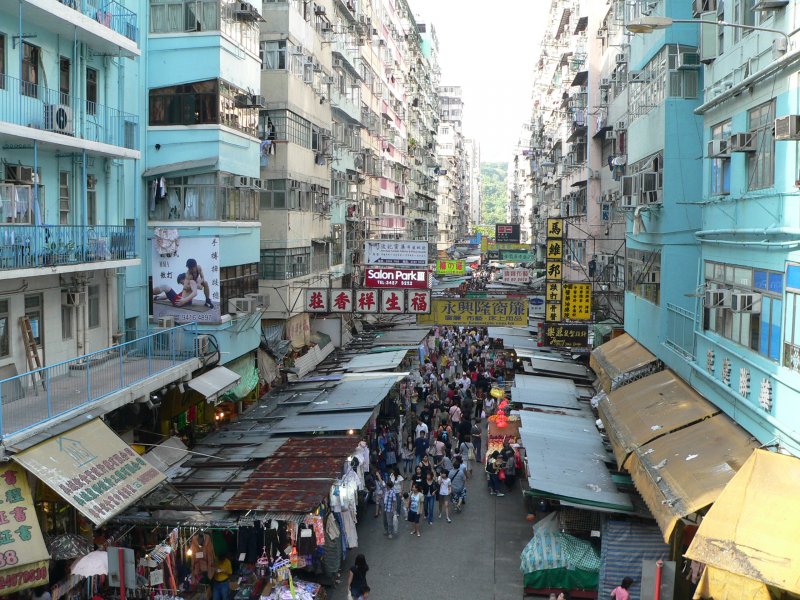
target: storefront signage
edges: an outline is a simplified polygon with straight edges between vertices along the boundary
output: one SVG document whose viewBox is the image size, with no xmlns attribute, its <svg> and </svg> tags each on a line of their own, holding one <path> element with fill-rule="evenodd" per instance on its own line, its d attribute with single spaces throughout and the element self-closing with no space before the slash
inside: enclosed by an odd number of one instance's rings
<svg viewBox="0 0 800 600">
<path fill-rule="evenodd" d="M 337 289 L 335 290 L 331 290 L 330 303 L 330 312 L 335 313 L 353 312 L 353 302 L 354 292 L 349 289 Z"/>
<path fill-rule="evenodd" d="M 365 269 L 364 287 L 369 288 L 402 288 L 425 289 L 429 287 L 429 271 L 422 269 L 407 269 L 383 267 L 369 267 Z"/>
<path fill-rule="evenodd" d="M 502 280 L 507 283 L 530 283 L 530 270 L 523 268 L 507 268 L 502 270 Z"/>
<path fill-rule="evenodd" d="M 436 260 L 436 274 L 440 275 L 444 274 L 449 275 L 459 275 L 465 273 L 465 262 L 462 260 Z"/>
<path fill-rule="evenodd" d="M 498 260 L 499 262 L 501 255 L 500 257 L 501 253 L 500 251 L 491 250 L 487 252 L 487 259 L 490 260 Z"/>
<path fill-rule="evenodd" d="M 370 289 L 336 289 L 315 288 L 306 290 L 306 312 L 315 313 L 341 313 L 352 312 L 364 314 L 425 314 L 430 312 L 431 300 L 431 293 L 429 289 L 422 290 L 386 289 L 382 290 Z"/>
<path fill-rule="evenodd" d="M 563 319 L 562 302 L 563 258 L 564 219 L 558 218 L 549 218 L 546 222 L 546 241 L 545 252 L 546 256 L 545 265 L 546 289 L 545 299 L 546 303 L 544 318 L 547 323 L 558 323 Z"/>
<path fill-rule="evenodd" d="M 305 290 L 305 309 L 307 312 L 318 313 L 326 313 L 330 312 L 329 307 L 329 288 L 309 288 Z"/>
<path fill-rule="evenodd" d="M 153 233 L 151 270 L 153 290 L 153 317 L 174 316 L 176 323 L 198 322 L 203 323 L 220 323 L 222 311 L 227 312 L 227 307 L 220 308 L 220 238 L 216 236 L 190 237 L 181 235 L 178 229 L 155 228 Z"/>
<path fill-rule="evenodd" d="M 546 346 L 571 348 L 584 347 L 588 346 L 588 325 L 547 323 L 543 330 L 544 343 Z"/>
<path fill-rule="evenodd" d="M 529 317 L 544 317 L 545 313 L 545 296 L 541 295 L 538 295 L 529 297 Z"/>
<path fill-rule="evenodd" d="M 499 243 L 520 243 L 520 224 L 495 224 L 495 241 Z"/>
<path fill-rule="evenodd" d="M 367 240 L 365 244 L 365 264 L 371 264 L 423 266 L 428 264 L 428 243 L 421 241 L 391 240 Z"/>
<path fill-rule="evenodd" d="M 135 452 L 98 418 L 55 437 L 13 456 L 14 460 L 45 483 L 96 525 L 100 525 L 125 509 L 165 479 L 163 474 Z"/>
<path fill-rule="evenodd" d="M 524 243 L 503 243 L 491 242 L 486 238 L 481 239 L 481 251 L 484 252 L 496 250 L 505 250 L 528 251 L 531 249 L 531 245 Z"/>
<path fill-rule="evenodd" d="M 33 503 L 26 472 L 21 466 L 11 463 L 4 463 L 0 471 L 0 596 L 48 582 L 47 561 L 50 555 L 45 545 Z M 43 560 L 44 572 L 40 571 Z"/>
<path fill-rule="evenodd" d="M 505 261 L 514 262 L 530 262 L 534 260 L 534 256 L 531 252 L 517 251 L 512 251 L 504 250 L 500 252 L 501 256 L 501 260 Z"/>
<path fill-rule="evenodd" d="M 592 287 L 591 283 L 564 283 L 563 288 L 562 304 L 563 308 L 563 318 L 567 320 L 588 320 L 591 318 L 592 300 Z"/>
<path fill-rule="evenodd" d="M 524 299 L 443 299 L 437 298 L 432 300 L 432 307 L 431 314 L 417 317 L 417 323 L 427 325 L 501 326 L 528 326 L 528 302 Z"/>
</svg>

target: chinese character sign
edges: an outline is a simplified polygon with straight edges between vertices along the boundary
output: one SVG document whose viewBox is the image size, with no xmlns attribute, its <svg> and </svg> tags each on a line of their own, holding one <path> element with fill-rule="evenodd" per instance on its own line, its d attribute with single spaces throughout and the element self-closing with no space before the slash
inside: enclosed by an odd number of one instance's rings
<svg viewBox="0 0 800 600">
<path fill-rule="evenodd" d="M 548 239 L 546 243 L 546 260 L 557 261 L 561 261 L 563 258 L 563 241 L 560 239 Z"/>
<path fill-rule="evenodd" d="M 48 579 L 47 566 L 46 562 L 43 573 L 39 573 L 39 561 L 47 561 L 49 554 L 45 545 L 34 507 L 26 473 L 22 467 L 11 462 L 5 462 L 0 467 L 0 595 L 46 583 Z M 10 571 L 23 573 L 22 577 L 9 577 Z M 33 571 L 29 576 L 24 575 L 29 570 Z"/>
<path fill-rule="evenodd" d="M 588 325 L 547 323 L 543 329 L 544 345 L 552 347 L 558 347 L 571 348 L 586 347 L 588 344 Z"/>
<path fill-rule="evenodd" d="M 425 325 L 500 326 L 528 326 L 528 302 L 526 298 L 516 299 L 449 299 L 433 298 L 431 302 L 431 313 L 427 315 L 417 315 L 417 323 Z"/>
<path fill-rule="evenodd" d="M 329 290 L 327 289 L 305 289 L 305 308 L 306 312 L 323 313 L 329 312 L 328 294 Z"/>
<path fill-rule="evenodd" d="M 495 224 L 495 241 L 498 243 L 520 243 L 520 224 Z"/>
<path fill-rule="evenodd" d="M 530 283 L 530 270 L 522 268 L 507 268 L 502 270 L 502 280 L 507 283 Z"/>
<path fill-rule="evenodd" d="M 546 273 L 545 273 L 547 281 L 562 281 L 562 263 L 559 261 L 546 261 Z"/>
<path fill-rule="evenodd" d="M 505 261 L 514 262 L 530 262 L 534 260 L 534 255 L 530 252 L 512 251 L 504 250 L 500 252 L 501 260 Z"/>
<path fill-rule="evenodd" d="M 371 289 L 356 289 L 355 294 L 354 311 L 357 313 L 379 313 L 378 291 Z"/>
<path fill-rule="evenodd" d="M 546 224 L 546 238 L 564 238 L 564 219 L 560 218 L 548 218 Z"/>
<path fill-rule="evenodd" d="M 348 289 L 334 289 L 330 291 L 331 295 L 331 301 L 330 312 L 336 313 L 353 312 L 353 291 Z"/>
<path fill-rule="evenodd" d="M 411 314 L 428 314 L 431 310 L 431 292 L 428 290 L 425 291 L 407 290 L 407 312 Z"/>
<path fill-rule="evenodd" d="M 365 264 L 382 264 L 395 265 L 424 266 L 428 264 L 428 243 L 420 241 L 392 240 L 367 240 L 365 244 Z"/>
<path fill-rule="evenodd" d="M 589 320 L 591 317 L 592 303 L 592 291 L 590 283 L 565 283 L 563 286 L 563 317 L 567 320 Z"/>
<path fill-rule="evenodd" d="M 386 314 L 404 314 L 405 312 L 403 291 L 387 290 L 381 291 L 381 313 Z"/>
<path fill-rule="evenodd" d="M 436 274 L 463 274 L 465 270 L 465 264 L 463 260 L 436 260 Z"/>
<path fill-rule="evenodd" d="M 227 307 L 221 307 L 220 280 L 220 236 L 189 237 L 180 234 L 178 229 L 154 228 L 151 265 L 153 310 L 153 317 L 174 316 L 176 323 L 198 322 L 205 323 L 220 323 L 222 312 L 227 312 Z"/>
</svg>

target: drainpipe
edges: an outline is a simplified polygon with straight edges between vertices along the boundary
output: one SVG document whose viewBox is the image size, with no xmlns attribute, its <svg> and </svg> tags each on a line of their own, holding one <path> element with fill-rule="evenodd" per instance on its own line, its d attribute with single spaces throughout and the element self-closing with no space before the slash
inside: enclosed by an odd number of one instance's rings
<svg viewBox="0 0 800 600">
<path fill-rule="evenodd" d="M 792 247 L 800 245 L 800 228 L 792 227 L 774 227 L 770 228 L 741 228 L 737 229 L 729 228 L 724 229 L 702 230 L 695 233 L 695 237 L 703 244 L 731 245 L 746 246 L 775 247 L 779 248 L 788 247 Z M 794 239 L 779 241 L 771 241 L 765 240 L 750 241 L 727 239 L 707 239 L 711 236 L 729 236 L 733 237 L 740 236 L 793 236 Z"/>
<path fill-rule="evenodd" d="M 654 600 L 660 600 L 660 596 L 662 579 L 663 561 L 659 559 L 656 564 L 655 583 L 654 596 Z"/>
</svg>

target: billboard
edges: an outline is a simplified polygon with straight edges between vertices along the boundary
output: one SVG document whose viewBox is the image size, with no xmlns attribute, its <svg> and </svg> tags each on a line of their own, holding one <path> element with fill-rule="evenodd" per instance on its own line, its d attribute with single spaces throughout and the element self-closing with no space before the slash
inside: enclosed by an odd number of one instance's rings
<svg viewBox="0 0 800 600">
<path fill-rule="evenodd" d="M 588 325 L 584 325 L 557 323 L 546 323 L 543 332 L 543 341 L 545 346 L 573 348 L 588 346 Z"/>
<path fill-rule="evenodd" d="M 495 224 L 495 241 L 498 243 L 520 243 L 520 224 Z"/>
<path fill-rule="evenodd" d="M 182 237 L 178 229 L 156 228 L 153 234 L 151 268 L 152 282 L 153 314 L 154 318 L 174 316 L 176 323 L 198 322 L 209 323 L 219 323 L 221 319 L 219 236 Z"/>
<path fill-rule="evenodd" d="M 420 290 L 408 289 L 386 289 L 382 290 L 368 289 L 344 289 L 310 288 L 305 291 L 305 311 L 309 313 L 345 313 L 354 312 L 358 313 L 387 314 L 428 314 L 431 309 L 431 291 L 427 289 Z"/>
<path fill-rule="evenodd" d="M 418 315 L 416 323 L 427 325 L 499 326 L 528 326 L 528 299 L 446 299 L 436 298 L 431 301 L 431 313 L 427 315 Z"/>
<path fill-rule="evenodd" d="M 369 267 L 365 269 L 364 286 L 367 288 L 401 288 L 424 289 L 429 288 L 429 271 L 422 269 L 409 269 L 382 267 Z"/>
<path fill-rule="evenodd" d="M 502 270 L 502 280 L 507 283 L 530 283 L 530 270 L 523 268 L 507 268 Z"/>
<path fill-rule="evenodd" d="M 591 319 L 592 304 L 592 283 L 564 283 L 562 295 L 563 318 L 567 320 L 587 320 Z"/>
<path fill-rule="evenodd" d="M 365 263 L 369 265 L 395 265 L 426 266 L 428 262 L 428 243 L 423 241 L 389 240 L 366 240 L 365 245 Z"/>
<path fill-rule="evenodd" d="M 545 295 L 535 295 L 529 297 L 529 317 L 534 317 L 543 318 L 545 314 Z"/>
<path fill-rule="evenodd" d="M 465 262 L 462 260 L 437 260 L 436 265 L 436 274 L 443 275 L 441 274 L 452 275 L 460 275 L 465 273 Z"/>
</svg>

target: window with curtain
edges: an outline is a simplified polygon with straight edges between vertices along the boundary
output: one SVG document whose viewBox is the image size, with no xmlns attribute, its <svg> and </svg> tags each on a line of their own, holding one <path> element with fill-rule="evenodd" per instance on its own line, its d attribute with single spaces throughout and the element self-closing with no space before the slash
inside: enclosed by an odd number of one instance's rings
<svg viewBox="0 0 800 600">
<path fill-rule="evenodd" d="M 285 70 L 287 67 L 287 55 L 286 40 L 281 41 L 262 41 L 260 44 L 260 56 L 263 70 Z"/>
</svg>

